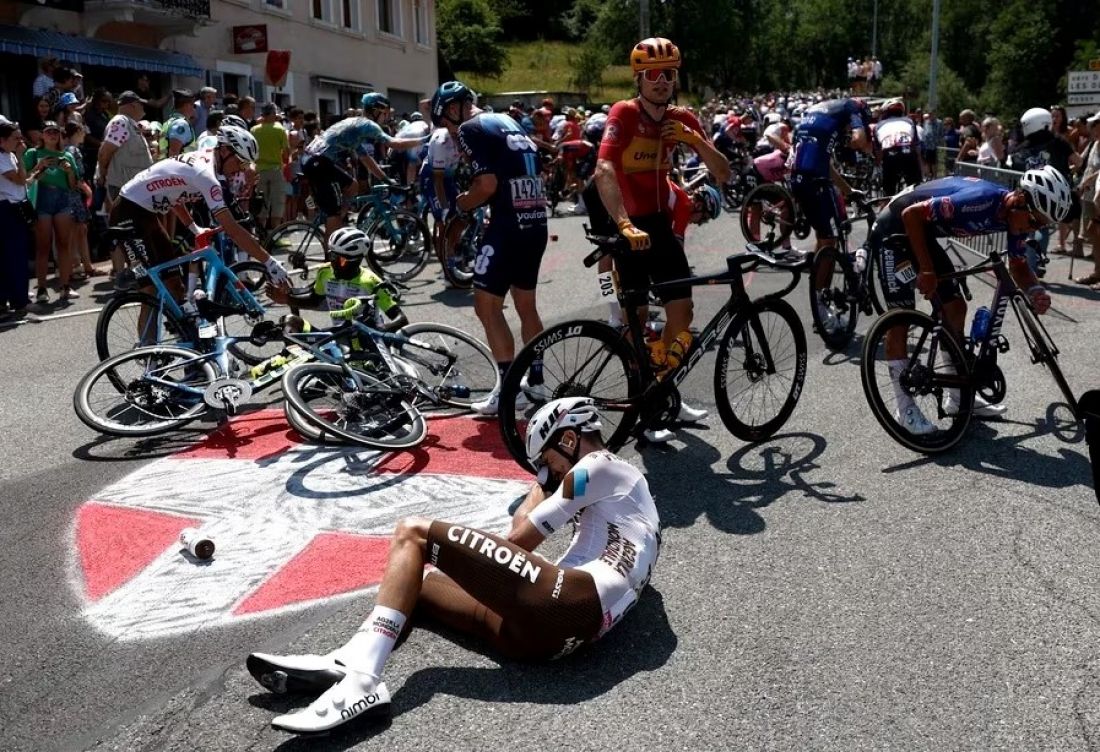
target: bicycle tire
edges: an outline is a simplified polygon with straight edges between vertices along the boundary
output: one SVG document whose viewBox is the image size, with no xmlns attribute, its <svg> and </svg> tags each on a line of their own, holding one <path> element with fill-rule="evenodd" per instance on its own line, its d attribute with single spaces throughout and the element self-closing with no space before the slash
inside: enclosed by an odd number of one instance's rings
<svg viewBox="0 0 1100 752">
<path fill-rule="evenodd" d="M 917 345 L 922 346 L 931 339 L 938 325 L 931 317 L 922 312 L 906 309 L 895 309 L 878 318 L 867 333 L 862 351 L 861 380 L 865 397 L 876 419 L 885 431 L 897 442 L 910 450 L 925 454 L 938 454 L 948 451 L 962 439 L 972 418 L 972 409 L 975 390 L 972 383 L 959 388 L 958 409 L 954 416 L 942 413 L 942 394 L 926 393 L 915 395 L 922 399 L 921 411 L 937 428 L 936 432 L 925 435 L 914 434 L 905 429 L 895 418 L 891 409 L 882 397 L 879 381 L 893 390 L 892 379 L 883 351 L 880 359 L 880 347 L 884 342 L 887 331 L 898 326 L 906 326 L 909 364 L 906 368 L 906 379 L 911 381 L 915 392 L 935 387 L 927 387 L 926 375 L 946 372 L 947 364 L 928 366 L 928 355 L 922 352 L 918 358 L 910 350 L 908 333 L 913 327 L 923 332 L 917 339 Z M 969 383 L 970 370 L 965 354 L 955 338 L 944 332 L 938 338 L 938 347 L 947 351 L 957 373 L 961 369 L 965 378 Z M 879 372 L 885 372 L 885 379 L 878 376 Z M 937 410 L 929 417 L 932 407 Z"/>
<path fill-rule="evenodd" d="M 190 322 L 166 308 L 159 298 L 138 290 L 129 290 L 114 295 L 101 310 L 97 319 L 95 338 L 97 355 L 103 360 L 141 346 L 162 344 L 191 343 L 195 341 L 196 334 Z M 156 314 L 147 320 L 143 327 L 140 322 L 140 312 L 130 316 L 120 312 L 133 310 L 134 305 L 147 307 Z M 117 332 L 135 332 L 138 338 L 136 342 L 132 336 Z M 112 323 L 124 320 L 128 322 L 120 327 Z"/>
<path fill-rule="evenodd" d="M 516 403 L 522 383 L 536 357 L 542 356 L 545 385 L 551 399 L 575 396 L 589 396 L 596 400 L 604 427 L 604 444 L 614 451 L 626 443 L 638 418 L 639 409 L 634 400 L 641 392 L 635 353 L 622 333 L 604 323 L 590 320 L 572 320 L 548 328 L 534 338 L 516 355 L 511 366 L 501 382 L 498 417 L 504 442 L 509 452 L 520 466 L 532 472 L 534 468 L 527 461 L 523 415 L 517 415 Z M 583 357 L 565 358 L 550 349 L 586 337 L 590 343 L 584 350 Z M 593 389 L 602 384 L 605 374 L 618 379 L 620 370 L 622 387 L 617 383 L 605 388 Z M 569 364 L 581 363 L 581 370 L 571 371 Z M 564 379 L 557 379 L 556 369 L 562 368 Z M 611 421 L 615 415 L 622 415 L 616 424 Z"/>
<path fill-rule="evenodd" d="M 473 336 L 454 327 L 442 324 L 425 322 L 411 324 L 402 328 L 398 333 L 414 341 L 392 346 L 392 353 L 417 369 L 417 378 L 445 404 L 462 409 L 470 409 L 474 403 L 483 401 L 500 388 L 500 375 L 498 367 L 489 347 Z M 446 348 L 455 356 L 455 360 L 449 361 L 431 350 L 421 347 L 417 343 Z M 459 364 L 454 340 L 468 345 L 472 353 Z M 454 396 L 455 386 L 466 387 L 465 397 Z"/>
<path fill-rule="evenodd" d="M 341 445 L 345 443 L 337 437 L 331 436 L 302 418 L 293 406 L 288 400 L 284 400 L 283 406 L 284 410 L 284 416 L 291 429 L 308 442 L 327 445 Z"/>
<path fill-rule="evenodd" d="M 365 232 L 370 241 L 366 256 L 368 264 L 374 273 L 383 279 L 406 282 L 414 278 L 424 269 L 432 255 L 432 238 L 428 227 L 417 214 L 407 210 L 395 210 L 386 217 L 379 217 Z M 401 252 L 394 254 L 393 249 L 395 245 L 389 236 L 391 223 L 399 228 L 404 236 L 396 246 Z M 400 263 L 411 264 L 408 268 L 400 267 L 399 271 L 394 270 L 395 265 Z M 385 247 L 379 244 L 385 242 Z"/>
<path fill-rule="evenodd" d="M 746 195 L 741 205 L 740 224 L 743 237 L 748 241 L 766 248 L 773 248 L 786 245 L 795 227 L 798 214 L 798 210 L 792 194 L 783 185 L 776 183 L 765 183 L 756 187 Z M 760 226 L 755 232 L 750 226 L 750 218 L 759 216 Z M 763 232 L 765 227 L 769 228 L 768 233 Z"/>
<path fill-rule="evenodd" d="M 724 425 L 737 438 L 751 442 L 761 441 L 771 437 L 787 422 L 799 400 L 804 386 L 807 367 L 807 345 L 805 331 L 797 314 L 790 304 L 780 299 L 759 299 L 739 309 L 723 334 L 717 352 L 714 375 L 714 389 L 717 408 Z M 777 391 L 771 385 L 770 381 L 788 379 L 789 383 L 778 409 L 767 419 L 760 421 L 744 418 L 743 400 L 734 405 L 727 387 L 727 379 L 730 364 L 740 364 L 751 385 L 738 395 L 764 384 L 765 392 L 756 392 L 762 396 L 775 395 Z M 791 346 L 785 346 L 781 340 L 780 324 L 790 330 Z M 773 374 L 766 373 L 769 354 L 772 361 Z M 764 320 L 768 313 L 779 318 L 769 323 Z M 789 365 L 779 360 L 781 356 L 791 356 Z M 767 352 L 759 352 L 762 344 L 767 344 Z M 753 395 L 749 406 L 758 399 Z"/>
<path fill-rule="evenodd" d="M 150 386 L 147 391 L 140 388 L 141 377 L 128 378 L 118 371 L 131 361 L 139 361 L 153 357 L 160 358 L 174 357 L 192 361 L 201 355 L 192 349 L 170 346 L 150 346 L 127 351 L 100 362 L 82 377 L 74 391 L 73 405 L 78 418 L 90 428 L 104 434 L 123 437 L 140 437 L 157 435 L 176 429 L 201 417 L 209 408 L 201 398 L 194 401 L 194 395 L 189 395 L 189 404 L 180 403 L 181 414 L 166 417 L 154 425 L 138 425 L 121 421 L 118 416 L 127 415 L 139 418 L 143 415 L 152 415 L 153 406 L 148 402 L 143 406 L 137 405 L 139 398 L 147 397 L 150 401 L 161 395 L 151 395 L 151 390 L 160 386 Z M 92 404 L 91 392 L 101 377 L 105 377 L 111 383 L 114 393 L 111 412 L 115 413 L 113 418 L 103 415 L 101 410 Z M 198 365 L 202 370 L 202 382 L 195 378 L 194 388 L 201 388 L 203 381 L 210 383 L 218 377 L 218 371 L 209 360 L 202 360 Z M 120 398 L 125 405 L 116 404 Z M 158 366 L 162 370 L 168 366 Z"/>
<path fill-rule="evenodd" d="M 331 417 L 322 414 L 307 401 L 301 385 L 309 379 L 315 379 L 314 389 L 327 383 L 329 389 L 338 389 L 341 395 L 346 394 L 349 388 L 345 371 L 340 365 L 321 363 L 305 363 L 289 369 L 284 376 L 282 383 L 284 394 L 302 418 L 323 432 L 352 443 L 385 450 L 407 449 L 419 445 L 427 435 L 427 423 L 418 409 L 405 400 L 387 396 L 381 399 L 383 409 L 387 410 L 381 417 L 386 420 L 381 426 L 359 423 L 356 429 L 351 428 L 347 418 L 357 419 L 358 411 L 348 412 L 345 397 L 340 398 L 341 405 Z M 358 372 L 360 376 L 373 383 L 382 383 L 368 374 Z M 392 421 L 399 421 L 396 432 L 389 432 Z M 389 409 L 400 410 L 400 415 L 390 418 Z"/>
<path fill-rule="evenodd" d="M 843 351 L 852 340 L 860 313 L 856 292 L 853 288 L 859 284 L 859 276 L 851 270 L 847 260 L 842 258 L 836 246 L 826 245 L 815 253 L 810 270 L 808 287 L 811 314 L 815 331 L 821 338 L 827 348 L 833 351 Z M 828 286 L 823 290 L 818 280 L 827 274 Z"/>
<path fill-rule="evenodd" d="M 270 255 L 287 259 L 286 267 L 291 275 L 297 274 L 303 281 L 311 278 L 313 268 L 327 262 L 327 242 L 323 230 L 308 222 L 297 220 L 291 220 L 280 225 L 272 230 L 264 247 Z M 297 265 L 293 262 L 299 262 L 305 266 Z"/>
<path fill-rule="evenodd" d="M 1076 417 L 1077 411 L 1077 400 L 1070 387 L 1057 361 L 1057 349 L 1045 328 L 1037 319 L 1030 306 L 1019 297 L 1013 296 L 1012 302 L 1022 327 L 1026 327 L 1027 333 L 1039 350 L 1039 360 L 1047 367 Z"/>
</svg>

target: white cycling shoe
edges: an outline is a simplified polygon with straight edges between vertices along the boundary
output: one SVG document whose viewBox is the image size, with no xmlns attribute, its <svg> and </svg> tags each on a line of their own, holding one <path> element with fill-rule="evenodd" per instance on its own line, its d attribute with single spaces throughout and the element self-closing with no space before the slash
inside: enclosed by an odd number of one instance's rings
<svg viewBox="0 0 1100 752">
<path fill-rule="evenodd" d="M 265 688 L 276 694 L 320 694 L 344 678 L 347 669 L 332 657 L 313 654 L 289 655 L 279 655 L 260 653 L 251 653 L 246 662 L 246 667 L 253 678 Z"/>
<path fill-rule="evenodd" d="M 681 401 L 681 406 L 678 415 L 678 420 L 685 422 L 699 422 L 703 420 L 709 415 L 709 410 L 693 408 L 685 402 Z"/>
<path fill-rule="evenodd" d="M 548 402 L 552 397 L 552 393 L 545 383 L 537 384 L 533 385 L 528 383 L 528 376 L 524 376 L 521 382 L 521 390 L 532 403 L 541 404 Z"/>
<path fill-rule="evenodd" d="M 668 429 L 647 429 L 642 432 L 644 437 L 648 442 L 661 444 L 666 443 L 671 440 L 675 436 L 674 432 Z"/>
<path fill-rule="evenodd" d="M 938 429 L 924 415 L 916 404 L 911 404 L 903 409 L 900 406 L 895 410 L 894 419 L 904 428 L 910 433 L 916 435 L 926 435 L 934 432 Z"/>
<path fill-rule="evenodd" d="M 277 717 L 271 721 L 274 728 L 298 734 L 314 734 L 326 732 L 351 721 L 371 717 L 385 716 L 389 714 L 391 697 L 386 685 L 377 678 L 345 666 L 346 675 L 307 707 Z"/>
<path fill-rule="evenodd" d="M 500 397 L 499 390 L 492 393 L 487 399 L 477 402 L 471 404 L 471 409 L 482 416 L 489 417 L 493 417 L 497 415 L 499 410 L 499 401 Z M 518 412 L 526 410 L 530 403 L 526 394 L 521 390 L 517 395 L 515 401 L 515 410 Z"/>
<path fill-rule="evenodd" d="M 1007 411 L 1007 407 L 1002 403 L 993 404 L 988 402 L 979 395 L 975 394 L 971 411 L 972 415 L 979 418 L 994 418 L 1002 416 Z M 953 416 L 958 413 L 959 406 L 956 396 L 949 393 L 944 397 L 943 406 L 944 413 L 948 415 Z"/>
</svg>

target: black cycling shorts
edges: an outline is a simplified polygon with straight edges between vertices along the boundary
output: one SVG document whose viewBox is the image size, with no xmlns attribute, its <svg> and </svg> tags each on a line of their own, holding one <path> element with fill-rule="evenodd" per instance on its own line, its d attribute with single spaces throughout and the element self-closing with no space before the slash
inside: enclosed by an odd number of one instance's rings
<svg viewBox="0 0 1100 752">
<path fill-rule="evenodd" d="M 629 218 L 635 227 L 648 233 L 650 237 L 650 247 L 643 251 L 634 251 L 618 255 L 615 262 L 621 290 L 642 290 L 654 284 L 687 278 L 692 275 L 683 246 L 678 238 L 674 235 L 670 216 L 663 213 Z M 662 303 L 691 298 L 691 286 L 678 285 L 654 291 Z"/>
<path fill-rule="evenodd" d="M 110 226 L 131 226 L 133 230 L 133 238 L 122 242 L 131 263 L 139 263 L 146 267 L 153 266 L 175 259 L 182 254 L 170 237 L 161 221 L 161 216 L 125 198 L 120 198 L 111 209 L 108 220 Z"/>
<path fill-rule="evenodd" d="M 797 175 L 792 178 L 791 191 L 803 213 L 815 233 L 822 238 L 834 238 L 838 235 L 836 229 L 842 216 L 837 191 L 830 179 L 817 176 Z"/>
<path fill-rule="evenodd" d="M 868 238 L 868 247 L 877 257 L 877 270 L 883 291 L 884 303 L 888 309 L 915 307 L 915 280 L 904 284 L 897 277 L 898 271 L 909 264 L 914 272 L 918 271 L 915 256 L 907 238 L 904 243 L 885 243 L 885 239 L 893 235 L 904 234 L 904 227 L 901 221 L 901 208 L 882 214 L 876 221 Z M 933 237 L 927 237 L 928 249 L 936 274 L 940 276 L 954 272 L 955 268 L 946 251 Z M 942 304 L 960 298 L 960 289 L 957 280 L 941 280 L 936 288 Z"/>
<path fill-rule="evenodd" d="M 522 290 L 535 290 L 539 273 L 548 238 L 547 227 L 543 225 L 522 229 L 506 226 L 491 220 L 483 238 L 474 263 L 473 286 L 499 297 L 504 297 L 512 287 Z"/>
<path fill-rule="evenodd" d="M 907 146 L 904 150 L 900 149 L 884 151 L 882 155 L 882 181 L 884 194 L 893 195 L 899 192 L 904 185 L 915 186 L 922 181 L 922 171 L 920 159 L 915 149 Z"/>
<path fill-rule="evenodd" d="M 309 182 L 311 194 L 319 209 L 329 216 L 335 216 L 340 214 L 343 206 L 343 191 L 353 183 L 353 178 L 331 160 L 326 157 L 316 155 L 311 157 L 302 165 L 302 172 Z"/>
<path fill-rule="evenodd" d="M 598 637 L 603 623 L 603 611 L 594 581 L 589 573 L 575 569 L 562 569 L 540 556 L 487 532 L 437 520 L 430 524 L 427 544 L 430 563 L 446 576 L 428 575 L 424 581 L 420 599 L 430 602 L 429 612 L 446 613 L 450 622 L 459 621 L 467 625 L 467 632 L 479 631 L 508 657 L 538 660 L 557 658 Z"/>
</svg>

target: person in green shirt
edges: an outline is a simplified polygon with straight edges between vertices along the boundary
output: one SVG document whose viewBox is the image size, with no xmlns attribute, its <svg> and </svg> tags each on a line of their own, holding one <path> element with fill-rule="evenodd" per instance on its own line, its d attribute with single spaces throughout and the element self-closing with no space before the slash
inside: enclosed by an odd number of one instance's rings
<svg viewBox="0 0 1100 752">
<path fill-rule="evenodd" d="M 46 121 L 43 126 L 43 146 L 26 150 L 23 158 L 29 179 L 34 179 L 36 190 L 34 201 L 37 215 L 36 232 L 36 265 L 37 288 L 35 301 L 39 304 L 48 304 L 47 280 L 50 252 L 56 238 L 58 274 L 61 286 L 60 299 L 63 303 L 80 296 L 70 286 L 72 267 L 71 241 L 74 224 L 70 209 L 70 193 L 77 188 L 77 165 L 72 156 L 64 151 L 61 130 L 55 121 Z"/>
<path fill-rule="evenodd" d="M 262 107 L 260 123 L 252 127 L 251 132 L 259 145 L 259 155 L 256 162 L 257 176 L 257 189 L 262 192 L 266 203 L 265 216 L 256 218 L 269 229 L 280 224 L 283 220 L 287 186 L 285 172 L 289 163 L 290 153 L 288 133 L 278 121 L 279 112 L 276 104 L 268 102 Z"/>
</svg>

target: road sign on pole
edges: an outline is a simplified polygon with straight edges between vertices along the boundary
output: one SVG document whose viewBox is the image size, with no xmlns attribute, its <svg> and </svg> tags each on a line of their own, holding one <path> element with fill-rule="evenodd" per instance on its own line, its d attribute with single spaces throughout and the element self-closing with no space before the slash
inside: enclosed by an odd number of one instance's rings
<svg viewBox="0 0 1100 752">
<path fill-rule="evenodd" d="M 1067 78 L 1067 92 L 1070 94 L 1087 93 L 1100 91 L 1100 70 L 1091 70 L 1087 71 L 1069 71 Z"/>
</svg>

